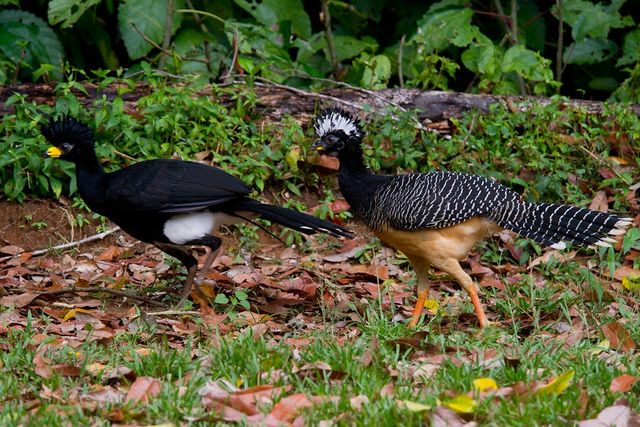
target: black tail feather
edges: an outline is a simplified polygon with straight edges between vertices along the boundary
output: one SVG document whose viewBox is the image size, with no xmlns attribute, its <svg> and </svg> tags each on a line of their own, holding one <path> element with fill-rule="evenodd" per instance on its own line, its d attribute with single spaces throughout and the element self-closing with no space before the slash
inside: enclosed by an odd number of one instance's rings
<svg viewBox="0 0 640 427">
<path fill-rule="evenodd" d="M 262 218 L 306 234 L 326 233 L 336 237 L 340 237 L 353 238 L 353 232 L 341 226 L 305 213 L 282 207 L 262 203 L 252 199 L 247 198 L 241 203 L 234 204 L 234 211 L 239 212 L 245 211 L 256 213 Z"/>
</svg>

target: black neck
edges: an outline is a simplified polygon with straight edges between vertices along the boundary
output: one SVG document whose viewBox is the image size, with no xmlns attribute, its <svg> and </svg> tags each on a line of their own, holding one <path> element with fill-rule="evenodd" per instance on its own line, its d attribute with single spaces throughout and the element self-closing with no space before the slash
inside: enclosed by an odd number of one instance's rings
<svg viewBox="0 0 640 427">
<path fill-rule="evenodd" d="M 101 213 L 99 208 L 100 202 L 104 197 L 103 192 L 104 189 L 100 181 L 106 175 L 102 167 L 98 161 L 96 154 L 92 146 L 91 148 L 85 148 L 75 160 L 78 191 L 83 199 L 92 210 Z"/>
<path fill-rule="evenodd" d="M 360 143 L 356 143 L 352 142 L 339 152 L 338 157 L 340 161 L 339 177 L 339 183 L 340 189 L 347 202 L 349 203 L 356 216 L 364 218 L 369 210 L 369 205 L 373 199 L 373 195 L 381 183 L 382 177 L 372 173 L 370 169 L 366 167 L 363 157 L 363 152 Z"/>
<path fill-rule="evenodd" d="M 340 174 L 347 173 L 351 175 L 370 175 L 371 171 L 365 165 L 363 157 L 363 152 L 360 141 L 350 141 L 338 154 L 338 158 L 340 161 Z"/>
</svg>

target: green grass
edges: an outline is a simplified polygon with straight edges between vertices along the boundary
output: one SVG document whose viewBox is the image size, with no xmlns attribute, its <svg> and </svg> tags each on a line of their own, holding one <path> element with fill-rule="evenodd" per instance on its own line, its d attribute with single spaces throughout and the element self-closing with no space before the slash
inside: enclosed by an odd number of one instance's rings
<svg viewBox="0 0 640 427">
<path fill-rule="evenodd" d="M 433 408 L 455 395 L 473 391 L 473 379 L 490 376 L 502 387 L 521 383 L 523 390 L 530 389 L 535 381 L 546 381 L 570 370 L 575 370 L 575 376 L 568 388 L 559 394 L 541 396 L 527 393 L 498 398 L 479 398 L 476 412 L 464 416 L 485 425 L 556 425 L 560 419 L 573 420 L 595 417 L 599 411 L 624 395 L 607 391 L 612 379 L 622 373 L 640 375 L 636 353 L 613 350 L 597 350 L 598 344 L 603 338 L 597 326 L 621 315 L 610 312 L 614 305 L 586 302 L 570 291 L 555 287 L 542 288 L 514 285 L 497 294 L 485 293 L 491 310 L 504 324 L 479 331 L 450 316 L 428 320 L 416 332 L 393 320 L 374 302 L 366 309 L 361 322 L 314 324 L 312 329 L 303 327 L 282 334 L 269 332 L 257 338 L 252 337 L 251 328 L 236 322 L 230 333 L 222 334 L 196 320 L 194 333 L 179 338 L 152 321 L 133 320 L 129 327 L 105 342 L 85 340 L 78 347 L 61 344 L 63 337 L 43 333 L 48 322 L 34 317 L 22 327 L 12 327 L 0 337 L 2 374 L 0 388 L 4 403 L 0 412 L 0 425 L 68 425 L 108 424 L 106 420 L 118 416 L 118 421 L 145 425 L 166 423 L 204 425 L 217 417 L 203 403 L 199 392 L 208 381 L 224 381 L 242 389 L 262 384 L 291 387 L 285 394 L 304 393 L 310 396 L 335 396 L 334 401 L 317 404 L 303 411 L 307 425 L 334 418 L 345 424 L 372 425 L 421 425 L 431 412 L 413 412 L 399 404 L 398 400 L 422 403 Z M 162 391 L 147 403 L 90 403 L 85 396 L 105 386 L 127 389 L 133 376 L 156 378 L 162 385 Z M 56 372 L 46 379 L 38 375 L 32 362 L 36 353 L 48 359 L 51 365 L 67 364 L 80 367 L 80 377 L 63 376 Z M 565 344 L 556 327 L 561 322 L 580 321 L 580 317 L 566 315 L 570 307 L 586 316 L 585 334 L 575 342 Z M 113 378 L 91 373 L 90 366 L 96 363 L 105 365 L 104 373 L 117 366 L 132 370 L 131 376 Z M 637 308 L 624 324 L 635 341 L 639 340 L 640 323 Z M 352 410 L 350 399 L 361 394 L 369 398 L 360 411 Z M 427 377 L 415 376 L 415 371 L 428 364 L 439 366 Z M 287 338 L 306 338 L 310 342 L 298 347 L 287 344 Z M 381 397 L 380 390 L 388 384 L 393 384 L 393 397 Z M 331 369 L 296 370 L 306 365 L 317 366 L 329 365 Z M 588 313 L 601 312 L 608 307 L 608 315 L 594 320 Z M 640 410 L 640 402 L 630 399 L 634 411 Z M 414 337 L 409 345 L 402 341 Z M 368 351 L 371 360 L 364 363 Z M 267 413 L 270 406 L 261 407 Z"/>
</svg>

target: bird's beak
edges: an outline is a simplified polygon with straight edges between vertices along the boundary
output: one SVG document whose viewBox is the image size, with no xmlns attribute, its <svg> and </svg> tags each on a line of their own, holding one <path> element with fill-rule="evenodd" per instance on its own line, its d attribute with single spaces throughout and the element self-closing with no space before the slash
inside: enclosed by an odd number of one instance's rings
<svg viewBox="0 0 640 427">
<path fill-rule="evenodd" d="M 58 158 L 62 155 L 62 151 L 58 148 L 54 146 L 47 148 L 46 155 L 48 157 L 54 158 Z"/>
<path fill-rule="evenodd" d="M 321 152 L 325 151 L 325 148 L 322 140 L 321 139 L 316 141 L 311 145 L 310 149 L 313 151 Z"/>
</svg>

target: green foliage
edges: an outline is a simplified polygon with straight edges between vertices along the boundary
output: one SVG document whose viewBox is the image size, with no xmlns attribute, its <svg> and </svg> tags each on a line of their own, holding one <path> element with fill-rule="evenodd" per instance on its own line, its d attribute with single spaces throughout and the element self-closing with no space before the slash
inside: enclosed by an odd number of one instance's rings
<svg viewBox="0 0 640 427">
<path fill-rule="evenodd" d="M 63 60 L 64 56 L 63 48 L 56 34 L 42 19 L 29 12 L 17 10 L 1 10 L 0 15 L 0 69 L 4 78 L 0 81 L 1 85 L 6 79 L 7 71 L 26 80 L 30 78 L 34 69 L 42 64 L 50 64 L 59 66 L 51 69 L 50 77 L 61 78 L 62 74 L 59 67 Z"/>
<path fill-rule="evenodd" d="M 48 17 L 50 25 L 55 25 L 60 24 L 60 28 L 68 28 L 75 24 L 84 13 L 90 8 L 101 2 L 101 0 L 50 0 L 48 7 Z"/>
<path fill-rule="evenodd" d="M 0 29 L 0 82 L 62 78 L 61 64 L 68 61 L 72 66 L 115 69 L 122 66 L 137 72 L 147 64 L 174 74 L 199 74 L 213 81 L 238 74 L 301 87 L 317 88 L 327 84 L 326 78 L 335 78 L 356 86 L 375 89 L 404 85 L 425 89 L 451 89 L 461 91 L 547 95 L 557 93 L 603 98 L 613 95 L 612 99 L 638 102 L 638 74 L 640 34 L 625 0 L 616 0 L 606 3 L 583 0 L 567 0 L 557 4 L 542 5 L 535 2 L 495 2 L 481 6 L 460 0 L 416 3 L 407 1 L 345 2 L 333 0 L 308 4 L 298 0 L 225 0 L 214 2 L 202 0 L 129 0 L 115 3 L 110 0 L 54 0 L 16 11 L 17 2 L 4 0 L 0 5 L 15 7 L 1 12 L 6 23 Z M 55 32 L 35 15 L 45 13 Z M 125 50 L 111 43 L 121 37 Z M 563 33 L 563 40 L 555 33 L 559 27 Z M 587 72 L 581 65 L 595 65 Z"/>
<path fill-rule="evenodd" d="M 121 3 L 118 10 L 118 27 L 120 31 L 128 53 L 131 59 L 138 59 L 143 57 L 149 53 L 154 47 L 154 45 L 162 45 L 165 34 L 165 24 L 169 10 L 169 0 L 130 0 Z M 171 11 L 173 15 L 171 33 L 173 34 L 180 25 L 182 14 Z"/>
</svg>

